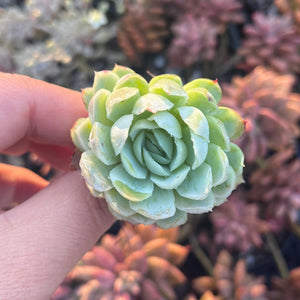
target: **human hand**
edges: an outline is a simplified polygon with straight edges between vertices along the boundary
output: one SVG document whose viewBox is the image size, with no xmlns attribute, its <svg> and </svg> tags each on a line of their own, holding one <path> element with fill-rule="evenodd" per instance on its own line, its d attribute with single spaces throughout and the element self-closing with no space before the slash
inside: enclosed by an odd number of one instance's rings
<svg viewBox="0 0 300 300">
<path fill-rule="evenodd" d="M 39 176 L 26 169 L 0 164 L 0 208 L 15 202 L 22 204 L 0 215 L 0 299 L 39 299 L 49 299 L 52 294 L 68 272 L 84 254 L 111 225 L 114 220 L 107 208 L 105 203 L 93 198 L 87 189 L 79 171 L 68 172 L 72 154 L 74 149 L 70 136 L 70 128 L 78 118 L 86 115 L 86 111 L 82 102 L 80 93 L 23 76 L 0 73 L 0 152 L 8 154 L 20 154 L 30 150 L 46 161 L 66 173 L 49 184 Z"/>
</svg>

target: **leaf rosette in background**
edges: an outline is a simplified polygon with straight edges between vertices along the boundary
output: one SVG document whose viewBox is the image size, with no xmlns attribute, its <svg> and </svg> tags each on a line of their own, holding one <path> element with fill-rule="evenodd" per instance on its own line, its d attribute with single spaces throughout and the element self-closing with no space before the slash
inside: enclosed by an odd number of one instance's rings
<svg viewBox="0 0 300 300">
<path fill-rule="evenodd" d="M 224 202 L 238 184 L 242 182 L 243 154 L 239 147 L 232 142 L 242 134 L 244 129 L 243 119 L 233 110 L 225 107 L 217 107 L 222 95 L 218 82 L 207 79 L 197 79 L 183 86 L 181 79 L 177 75 L 167 74 L 154 77 L 148 82 L 129 68 L 116 65 L 112 71 L 107 70 L 96 72 L 93 87 L 83 89 L 83 99 L 90 117 L 79 119 L 70 132 L 74 143 L 81 152 L 80 164 L 81 172 L 91 193 L 96 197 L 105 198 L 110 211 L 116 218 L 134 223 L 155 224 L 162 228 L 175 227 L 186 222 L 188 213 L 205 213 Z"/>
</svg>

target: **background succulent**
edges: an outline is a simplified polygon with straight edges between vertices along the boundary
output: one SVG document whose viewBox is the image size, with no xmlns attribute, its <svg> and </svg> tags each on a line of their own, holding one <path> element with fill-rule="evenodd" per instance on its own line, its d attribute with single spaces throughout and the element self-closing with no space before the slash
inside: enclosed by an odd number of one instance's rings
<svg viewBox="0 0 300 300">
<path fill-rule="evenodd" d="M 299 54 L 300 38 L 298 33 L 290 17 L 286 16 L 266 16 L 260 12 L 253 15 L 253 24 L 246 25 L 244 29 L 245 35 L 245 39 L 239 51 L 240 55 L 244 58 L 244 62 L 240 65 L 250 71 L 257 66 L 263 66 L 268 67 L 282 74 L 289 73 L 299 73 L 300 69 L 300 58 Z"/>
<path fill-rule="evenodd" d="M 105 197 L 111 213 L 119 219 L 136 223 L 151 224 L 155 223 L 162 228 L 167 228 L 185 223 L 187 218 L 187 213 L 203 213 L 224 202 L 238 184 L 242 181 L 243 155 L 239 147 L 231 142 L 243 134 L 244 124 L 240 116 L 233 110 L 216 106 L 221 98 L 221 90 L 216 80 L 197 79 L 183 86 L 180 78 L 176 75 L 168 74 L 153 77 L 149 83 L 142 77 L 128 68 L 116 65 L 112 71 L 95 72 L 94 87 L 83 90 L 83 97 L 90 117 L 78 119 L 71 132 L 73 142 L 82 153 L 79 165 L 88 187 L 95 197 Z"/>
<path fill-rule="evenodd" d="M 299 133 L 298 122 L 300 110 L 300 99 L 299 95 L 291 92 L 294 81 L 294 78 L 290 75 L 281 75 L 262 67 L 258 67 L 243 78 L 239 77 L 234 78 L 230 86 L 224 87 L 224 96 L 221 103 L 238 111 L 242 115 L 246 122 L 245 133 L 243 137 L 238 143 L 243 150 L 245 155 L 246 162 L 252 162 L 257 159 L 265 157 L 269 150 L 278 150 L 286 148 L 294 143 Z"/>
<path fill-rule="evenodd" d="M 188 253 L 188 248 L 180 245 L 176 243 L 178 229 L 161 230 L 153 226 L 145 226 L 141 225 L 133 227 L 127 223 L 116 236 L 107 234 L 101 240 L 100 244 L 94 247 L 90 252 L 86 253 L 79 263 L 67 276 L 63 283 L 52 297 L 51 300 L 80 299 L 125 299 L 129 300 L 140 299 L 176 299 L 176 295 L 173 288 L 177 285 L 184 283 L 186 279 L 184 275 L 177 267 L 183 263 Z"/>
</svg>

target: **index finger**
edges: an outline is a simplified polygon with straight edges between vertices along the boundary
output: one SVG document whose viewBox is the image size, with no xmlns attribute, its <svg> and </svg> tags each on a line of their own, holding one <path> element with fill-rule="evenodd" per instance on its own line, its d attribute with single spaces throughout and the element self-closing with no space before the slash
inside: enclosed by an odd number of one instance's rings
<svg viewBox="0 0 300 300">
<path fill-rule="evenodd" d="M 30 142 L 34 142 L 73 147 L 70 135 L 70 129 L 77 119 L 87 114 L 79 92 L 74 91 L 25 76 L 0 72 L 0 152 L 18 145 L 25 151 Z"/>
</svg>

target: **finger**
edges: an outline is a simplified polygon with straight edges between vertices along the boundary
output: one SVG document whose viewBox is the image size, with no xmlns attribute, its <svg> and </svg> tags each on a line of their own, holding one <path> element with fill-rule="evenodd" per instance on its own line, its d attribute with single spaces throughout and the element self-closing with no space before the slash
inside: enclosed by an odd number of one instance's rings
<svg viewBox="0 0 300 300">
<path fill-rule="evenodd" d="M 92 247 L 98 239 L 113 223 L 114 219 L 107 209 L 105 202 L 92 197 L 88 191 L 78 171 L 69 173 L 58 179 L 27 201 L 0 216 L 1 237 L 0 242 L 0 299 L 29 299 L 33 300 L 48 299 L 66 275 L 88 249 Z"/>
<path fill-rule="evenodd" d="M 31 141 L 42 143 L 73 147 L 70 135 L 70 129 L 76 120 L 80 117 L 86 115 L 86 111 L 82 102 L 80 93 L 35 79 L 20 75 L 14 75 L 0 72 L 0 129 L 0 152 L 8 148 L 14 152 L 23 152 L 27 150 Z"/>
<path fill-rule="evenodd" d="M 2 164 L 0 164 L 0 208 L 4 208 L 9 207 L 14 203 L 21 203 L 32 196 L 43 188 L 48 185 L 48 182 L 36 174 L 29 170 L 24 168 Z"/>
</svg>

